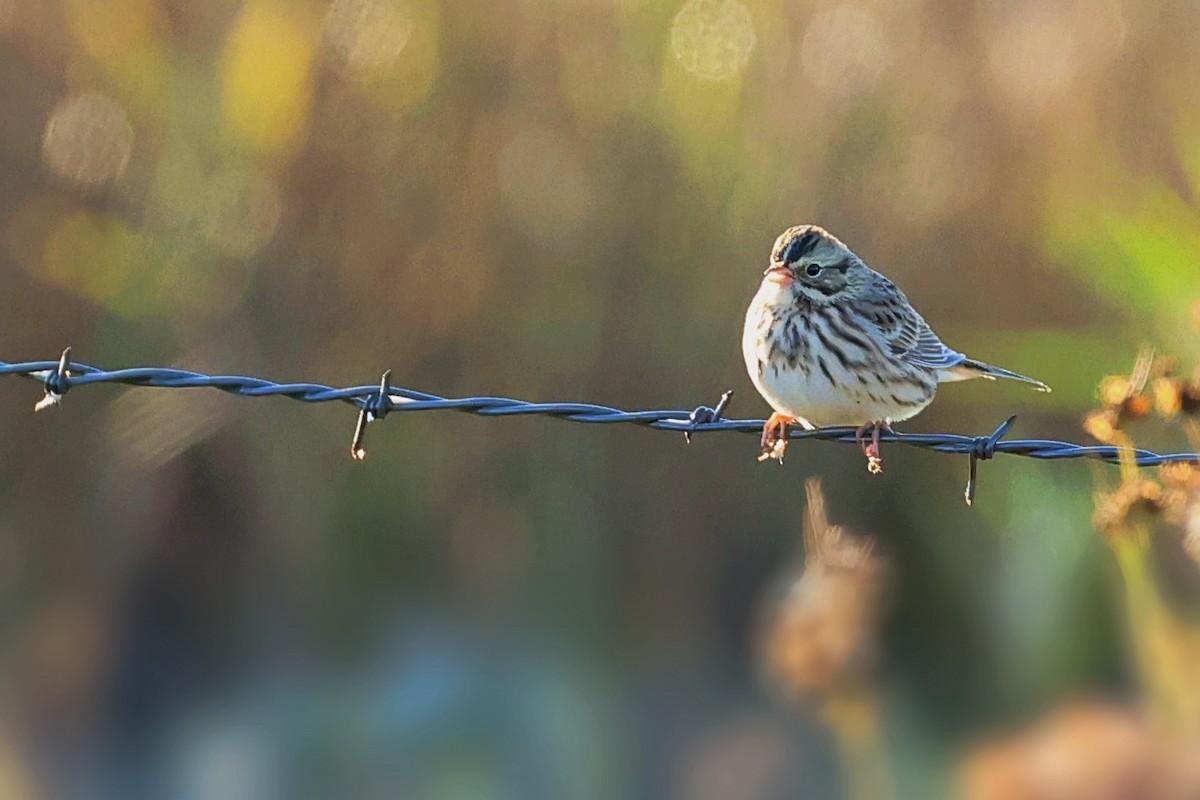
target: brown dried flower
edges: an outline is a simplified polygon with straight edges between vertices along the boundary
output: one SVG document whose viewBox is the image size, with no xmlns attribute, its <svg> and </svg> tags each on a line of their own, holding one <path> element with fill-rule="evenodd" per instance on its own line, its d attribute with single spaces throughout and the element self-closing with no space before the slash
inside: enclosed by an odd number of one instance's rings
<svg viewBox="0 0 1200 800">
<path fill-rule="evenodd" d="M 1192 504 L 1187 520 L 1184 525 L 1182 544 L 1184 551 L 1200 567 L 1200 502 Z"/>
<path fill-rule="evenodd" d="M 1163 465 L 1159 470 L 1164 487 L 1162 505 L 1167 522 L 1180 528 L 1182 535 L 1182 545 L 1185 552 L 1200 566 L 1200 467 L 1192 464 L 1179 463 Z"/>
<path fill-rule="evenodd" d="M 761 642 L 762 659 L 770 674 L 792 695 L 799 696 L 825 692 L 861 675 L 873 658 L 883 575 L 886 570 L 886 560 L 876 552 L 873 538 L 854 535 L 840 526 L 829 524 L 819 479 L 811 479 L 806 485 L 808 505 L 804 528 L 805 558 L 801 573 L 786 584 L 784 593 L 769 610 Z"/>
<path fill-rule="evenodd" d="M 1129 376 L 1115 375 L 1105 377 L 1101 382 L 1098 390 L 1102 408 L 1088 414 L 1083 421 L 1083 428 L 1095 438 L 1108 444 L 1124 444 L 1124 437 L 1120 430 L 1128 421 L 1146 416 L 1154 405 L 1152 399 L 1144 395 L 1145 387 L 1155 366 L 1152 348 L 1143 348 Z"/>
<path fill-rule="evenodd" d="M 1156 409 L 1161 416 L 1167 419 L 1171 419 L 1180 414 L 1188 416 L 1200 416 L 1200 381 L 1189 381 L 1170 375 L 1165 375 L 1156 379 L 1153 385 Z"/>
<path fill-rule="evenodd" d="M 1123 482 L 1110 492 L 1098 492 L 1095 497 L 1095 511 L 1093 517 L 1093 525 L 1101 533 L 1112 534 L 1128 526 L 1132 516 L 1139 513 L 1157 516 L 1163 509 L 1163 487 L 1155 480 L 1139 478 Z"/>
</svg>

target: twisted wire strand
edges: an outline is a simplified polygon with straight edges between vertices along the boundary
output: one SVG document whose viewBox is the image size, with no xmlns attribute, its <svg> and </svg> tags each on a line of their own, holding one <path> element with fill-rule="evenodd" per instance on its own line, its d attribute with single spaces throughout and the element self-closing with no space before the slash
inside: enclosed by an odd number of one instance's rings
<svg viewBox="0 0 1200 800">
<path fill-rule="evenodd" d="M 731 431 L 760 434 L 765 420 L 722 418 L 732 392 L 727 392 L 715 408 L 701 406 L 693 410 L 661 410 L 627 411 L 599 404 L 572 402 L 535 403 L 511 398 L 484 396 L 451 398 L 390 385 L 390 372 L 384 374 L 381 384 L 340 388 L 313 383 L 279 383 L 261 378 L 231 375 L 213 375 L 172 368 L 151 367 L 108 370 L 70 360 L 70 347 L 58 361 L 0 362 L 0 375 L 18 375 L 42 381 L 46 395 L 36 408 L 58 403 L 70 388 L 89 384 L 110 383 L 171 389 L 205 387 L 249 397 L 281 396 L 312 403 L 339 401 L 354 405 L 361 411 L 351 450 L 357 460 L 366 456 L 362 444 L 366 424 L 391 412 L 454 410 L 485 416 L 544 415 L 581 423 L 626 423 L 684 434 L 689 440 L 693 433 Z M 1159 454 L 1148 450 L 1104 445 L 1085 445 L 1046 439 L 1002 439 L 1016 419 L 1012 416 L 987 436 L 968 436 L 955 434 L 882 432 L 879 440 L 970 457 L 970 476 L 965 494 L 968 505 L 974 500 L 977 460 L 987 460 L 999 453 L 1046 459 L 1088 458 L 1116 464 L 1128 458 L 1140 466 L 1156 466 L 1169 463 L 1200 464 L 1200 453 Z M 810 430 L 790 430 L 789 439 L 857 443 L 855 427 L 838 426 Z"/>
</svg>

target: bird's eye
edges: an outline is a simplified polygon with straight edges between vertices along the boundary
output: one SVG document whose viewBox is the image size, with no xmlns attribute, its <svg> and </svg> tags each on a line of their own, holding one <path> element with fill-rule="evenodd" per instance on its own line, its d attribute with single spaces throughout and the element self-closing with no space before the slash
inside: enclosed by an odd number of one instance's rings
<svg viewBox="0 0 1200 800">
<path fill-rule="evenodd" d="M 806 274 L 811 277 L 816 277 L 821 273 L 822 269 L 821 265 L 815 264 L 809 264 L 805 269 Z"/>
</svg>

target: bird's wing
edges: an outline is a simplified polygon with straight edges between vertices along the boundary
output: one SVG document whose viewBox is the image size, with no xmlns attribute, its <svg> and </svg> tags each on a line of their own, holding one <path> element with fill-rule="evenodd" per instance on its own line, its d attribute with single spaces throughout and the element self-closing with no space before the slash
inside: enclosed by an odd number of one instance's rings
<svg viewBox="0 0 1200 800">
<path fill-rule="evenodd" d="M 865 316 L 878 330 L 881 339 L 893 355 L 911 364 L 934 370 L 944 370 L 957 366 L 966 360 L 966 356 L 945 345 L 908 301 L 899 288 L 880 274 L 877 278 L 876 290 L 872 294 L 874 301 Z"/>
</svg>

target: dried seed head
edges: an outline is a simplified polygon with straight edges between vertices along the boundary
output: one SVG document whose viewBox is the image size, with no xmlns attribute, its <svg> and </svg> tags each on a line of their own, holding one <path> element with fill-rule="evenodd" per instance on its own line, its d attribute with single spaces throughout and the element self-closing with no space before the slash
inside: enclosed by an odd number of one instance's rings
<svg viewBox="0 0 1200 800">
<path fill-rule="evenodd" d="M 1119 414 L 1114 408 L 1106 408 L 1090 412 L 1084 417 L 1082 428 L 1090 435 L 1097 440 L 1106 444 L 1115 444 L 1120 438 L 1120 432 L 1118 428 Z"/>
<path fill-rule="evenodd" d="M 1160 416 L 1170 419 L 1177 415 L 1182 408 L 1184 383 L 1179 379 L 1171 377 L 1160 377 L 1154 381 L 1153 388 L 1155 400 L 1155 407 Z"/>
<path fill-rule="evenodd" d="M 1123 483 L 1109 493 L 1097 493 L 1095 500 L 1095 510 L 1093 518 L 1093 526 L 1102 533 L 1111 534 L 1129 525 L 1133 516 L 1137 514 L 1147 514 L 1156 517 L 1163 509 L 1163 488 L 1158 482 L 1148 479 L 1134 479 Z"/>
<path fill-rule="evenodd" d="M 876 647 L 877 627 L 886 562 L 875 550 L 874 539 L 855 535 L 828 521 L 819 480 L 810 480 L 807 485 L 808 506 L 804 530 L 805 556 L 802 572 L 787 582 L 784 593 L 768 608 L 760 642 L 760 658 L 775 681 L 793 697 L 823 694 L 861 678 L 872 662 Z"/>
<path fill-rule="evenodd" d="M 1181 489 L 1191 492 L 1200 492 L 1200 469 L 1197 465 L 1186 463 L 1168 463 L 1159 467 L 1160 476 L 1165 486 L 1172 489 Z"/>
<path fill-rule="evenodd" d="M 1189 381 L 1168 374 L 1158 378 L 1154 382 L 1155 405 L 1160 415 L 1167 419 L 1171 419 L 1181 413 L 1188 416 L 1200 416 L 1200 374 Z M 1200 373 L 1200 363 L 1195 372 Z"/>
<path fill-rule="evenodd" d="M 1083 425 L 1085 430 L 1099 440 L 1108 444 L 1120 443 L 1122 426 L 1130 420 L 1144 417 L 1153 407 L 1153 400 L 1143 394 L 1151 374 L 1158 374 L 1170 369 L 1168 362 L 1161 360 L 1156 362 L 1151 348 L 1145 347 L 1141 351 L 1129 376 L 1113 375 L 1105 377 L 1099 385 L 1098 392 L 1102 408 L 1086 415 Z"/>
<path fill-rule="evenodd" d="M 1168 523 L 1179 528 L 1182 536 L 1181 543 L 1185 553 L 1200 567 L 1200 466 L 1180 463 L 1163 465 L 1160 469 L 1160 473 L 1164 487 L 1162 504 L 1165 518 Z"/>
<path fill-rule="evenodd" d="M 1125 403 L 1133 393 L 1131 377 L 1122 375 L 1111 375 L 1102 379 L 1099 388 L 1099 397 L 1102 404 L 1109 407 L 1118 407 Z"/>
</svg>

